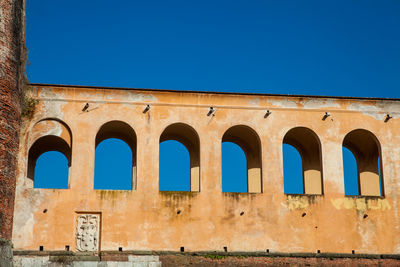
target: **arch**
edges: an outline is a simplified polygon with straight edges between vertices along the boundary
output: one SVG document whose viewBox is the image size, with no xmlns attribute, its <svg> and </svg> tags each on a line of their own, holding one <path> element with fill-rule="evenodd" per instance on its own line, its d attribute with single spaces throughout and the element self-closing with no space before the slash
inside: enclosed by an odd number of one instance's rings
<svg viewBox="0 0 400 267">
<path fill-rule="evenodd" d="M 102 125 L 98 131 L 96 135 L 95 144 L 95 150 L 100 143 L 106 140 L 114 138 L 121 140 L 128 145 L 131 151 L 132 155 L 132 161 L 131 165 L 132 171 L 132 189 L 136 189 L 136 156 L 137 141 L 136 134 L 132 127 L 126 123 L 122 121 L 114 120 L 115 121 L 110 121 Z M 96 160 L 96 152 L 95 154 L 95 162 Z"/>
<path fill-rule="evenodd" d="M 66 123 L 61 120 L 57 118 L 44 118 L 35 123 L 31 129 L 29 133 L 28 141 L 28 145 L 31 147 L 34 142 L 38 139 L 44 136 L 50 135 L 57 136 L 64 140 L 72 148 L 72 133 L 69 127 Z"/>
<path fill-rule="evenodd" d="M 343 146 L 352 152 L 356 160 L 357 166 L 358 191 L 359 195 L 368 196 L 383 196 L 384 194 L 383 181 L 381 153 L 381 147 L 379 141 L 373 133 L 364 129 L 357 129 L 348 133 L 343 140 Z"/>
<path fill-rule="evenodd" d="M 128 144 L 132 150 L 132 151 L 136 151 L 136 134 L 132 127 L 126 123 L 122 121 L 115 120 L 106 123 L 102 125 L 97 133 L 95 141 L 95 147 L 97 147 L 99 143 L 107 139 L 112 138 L 120 139 Z"/>
<path fill-rule="evenodd" d="M 304 127 L 295 127 L 288 131 L 284 137 L 283 144 L 287 144 L 293 146 L 299 153 L 301 157 L 303 178 L 303 194 L 309 194 L 318 195 L 323 194 L 323 184 L 322 163 L 321 144 L 319 139 L 315 132 L 308 128 Z"/>
<path fill-rule="evenodd" d="M 47 118 L 37 122 L 32 128 L 29 134 L 28 144 L 32 144 L 29 149 L 28 154 L 28 160 L 27 177 L 34 180 L 35 173 L 36 163 L 39 157 L 43 154 L 50 151 L 57 151 L 63 154 L 67 158 L 68 162 L 68 167 L 72 166 L 71 165 L 72 155 L 72 134 L 70 128 L 62 121 L 58 119 Z"/>
<path fill-rule="evenodd" d="M 247 192 L 252 193 L 262 193 L 262 174 L 261 147 L 261 143 L 258 134 L 251 128 L 247 126 L 243 125 L 237 125 L 228 129 L 224 134 L 222 138 L 222 142 L 230 142 L 235 144 L 239 146 L 244 152 L 246 156 L 247 162 Z"/>
<path fill-rule="evenodd" d="M 190 126 L 186 124 L 182 123 L 175 123 L 166 127 L 162 133 L 160 137 L 159 143 L 170 140 L 174 140 L 179 142 L 185 146 L 189 153 L 190 159 L 190 191 L 195 192 L 200 192 L 200 142 L 199 137 L 196 131 Z"/>
</svg>

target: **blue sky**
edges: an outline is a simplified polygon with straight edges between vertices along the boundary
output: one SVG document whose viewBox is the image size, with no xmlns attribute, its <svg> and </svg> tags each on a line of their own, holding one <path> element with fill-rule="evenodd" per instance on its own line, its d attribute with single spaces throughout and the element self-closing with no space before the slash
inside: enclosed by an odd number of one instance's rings
<svg viewBox="0 0 400 267">
<path fill-rule="evenodd" d="M 79 1 L 73 0 L 65 1 L 27 1 L 27 46 L 31 63 L 27 69 L 29 81 L 35 83 L 46 83 L 190 90 L 347 96 L 384 97 L 400 98 L 400 1 L 183 1 Z"/>
</svg>

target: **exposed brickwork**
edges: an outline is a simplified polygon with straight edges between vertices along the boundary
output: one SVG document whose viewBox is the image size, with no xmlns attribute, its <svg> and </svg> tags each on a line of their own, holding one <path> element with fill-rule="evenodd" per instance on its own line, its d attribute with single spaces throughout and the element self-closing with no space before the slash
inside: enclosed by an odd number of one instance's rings
<svg viewBox="0 0 400 267">
<path fill-rule="evenodd" d="M 176 255 L 163 255 L 159 257 L 163 267 L 182 266 L 206 266 L 208 267 L 219 266 L 292 266 L 300 267 L 307 266 L 331 267 L 332 266 L 344 267 L 361 266 L 400 266 L 400 261 L 395 259 L 374 259 L 352 258 L 312 258 L 290 257 L 245 257 L 241 256 L 235 257 L 230 256 L 218 259 L 200 256 Z"/>
<path fill-rule="evenodd" d="M 101 255 L 101 260 L 104 261 L 128 261 L 128 255 L 126 254 L 103 254 L 105 255 Z"/>
<path fill-rule="evenodd" d="M 11 240 L 12 229 L 16 178 L 17 164 L 17 157 L 19 138 L 20 121 L 22 94 L 24 81 L 23 82 L 24 68 L 24 37 L 25 5 L 24 0 L 2 0 L 0 3 L 0 237 Z"/>
<path fill-rule="evenodd" d="M 321 267 L 340 266 L 348 267 L 357 266 L 400 266 L 400 256 L 385 254 L 386 255 L 365 254 L 361 255 L 327 254 L 312 255 L 312 253 L 305 253 L 302 255 L 280 255 L 276 254 L 262 255 L 259 253 L 249 252 L 249 255 L 243 252 L 235 255 L 225 255 L 221 253 L 210 252 L 211 254 L 203 252 L 199 254 L 169 252 L 143 251 L 139 252 L 129 251 L 120 252 L 116 251 L 107 251 L 101 252 L 99 256 L 88 254 L 63 251 L 17 251 L 13 251 L 15 259 L 26 259 L 37 260 L 47 258 L 52 262 L 56 262 L 63 266 L 70 266 L 73 261 L 75 266 L 80 266 L 79 263 L 88 261 L 97 262 L 101 265 L 108 266 L 107 262 L 115 263 L 120 262 L 121 266 L 125 266 L 127 262 L 157 263 L 160 261 L 163 267 L 176 266 L 204 266 L 209 267 L 216 266 L 294 266 L 298 267 L 309 266 L 323 266 Z M 51 266 L 45 264 L 41 266 Z M 148 265 L 152 267 L 158 265 Z"/>
</svg>

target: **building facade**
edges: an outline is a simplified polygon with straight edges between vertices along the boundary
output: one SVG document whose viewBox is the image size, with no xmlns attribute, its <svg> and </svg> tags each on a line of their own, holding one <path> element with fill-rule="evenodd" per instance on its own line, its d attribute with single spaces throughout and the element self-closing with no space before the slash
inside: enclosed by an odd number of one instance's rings
<svg viewBox="0 0 400 267">
<path fill-rule="evenodd" d="M 18 170 L 14 217 L 13 240 L 15 251 L 40 250 L 58 251 L 63 250 L 94 252 L 119 250 L 130 251 L 228 251 L 254 252 L 258 251 L 314 253 L 318 252 L 370 254 L 398 254 L 400 248 L 398 195 L 400 186 L 397 180 L 400 170 L 399 150 L 400 144 L 400 101 L 396 99 L 382 99 L 242 94 L 89 87 L 34 84 L 29 89 L 30 96 L 39 101 L 32 118 L 23 121 L 18 158 Z M 96 145 L 108 138 L 119 138 L 128 144 L 133 154 L 132 190 L 94 190 L 94 164 Z M 177 140 L 186 146 L 190 154 L 191 192 L 167 192 L 159 190 L 159 143 L 166 140 Z M 226 141 L 236 143 L 244 150 L 247 160 L 247 193 L 222 193 L 221 172 L 221 143 Z M 46 189 L 34 188 L 34 171 L 36 160 L 42 153 L 55 150 L 63 153 L 69 162 L 68 189 Z M 292 144 L 301 153 L 303 164 L 304 194 L 284 194 L 282 143 Z M 359 196 L 346 196 L 344 190 L 342 147 L 350 149 L 357 159 Z"/>
</svg>

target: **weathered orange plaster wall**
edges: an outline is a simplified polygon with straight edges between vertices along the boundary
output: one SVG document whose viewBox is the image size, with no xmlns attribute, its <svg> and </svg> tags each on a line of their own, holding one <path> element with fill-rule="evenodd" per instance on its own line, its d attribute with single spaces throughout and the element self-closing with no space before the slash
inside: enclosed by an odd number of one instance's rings
<svg viewBox="0 0 400 267">
<path fill-rule="evenodd" d="M 132 90 L 33 85 L 30 94 L 41 101 L 33 118 L 24 122 L 21 134 L 13 236 L 14 250 L 38 250 L 39 246 L 44 246 L 45 250 L 63 250 L 67 244 L 75 251 L 76 212 L 101 212 L 101 250 L 117 250 L 120 246 L 127 250 L 178 250 L 182 246 L 187 251 L 222 251 L 225 246 L 231 251 L 312 252 L 320 252 L 357 253 L 400 253 L 399 210 L 397 199 L 399 193 L 400 147 L 400 101 L 388 100 L 345 99 L 180 92 L 149 90 Z M 137 134 L 137 188 L 132 191 L 93 190 L 95 137 L 102 124 L 113 120 L 120 120 L 129 124 Z M 72 162 L 69 172 L 69 189 L 34 189 L 32 180 L 26 177 L 28 149 L 31 144 L 30 132 L 35 123 L 45 118 L 57 118 L 66 123 L 72 131 Z M 168 125 L 178 122 L 185 123 L 196 129 L 200 139 L 200 192 L 158 192 L 159 137 Z M 221 139 L 225 131 L 235 125 L 247 125 L 256 131 L 261 140 L 262 162 L 262 193 L 222 193 L 221 174 Z M 319 196 L 284 195 L 283 190 L 282 141 L 287 131 L 298 126 L 308 127 L 318 135 L 322 148 L 323 182 L 324 195 Z M 346 134 L 357 128 L 369 130 L 377 137 L 381 144 L 385 197 L 344 197 L 342 142 Z M 210 105 L 217 109 L 215 116 L 207 116 Z M 385 124 L 384 117 L 388 111 L 394 117 Z M 88 112 L 81 112 L 86 102 L 90 104 Z M 323 122 L 322 118 L 326 111 L 332 115 Z M 152 107 L 146 114 L 142 112 L 148 103 Z M 263 118 L 267 110 L 273 111 L 269 117 Z"/>
</svg>

